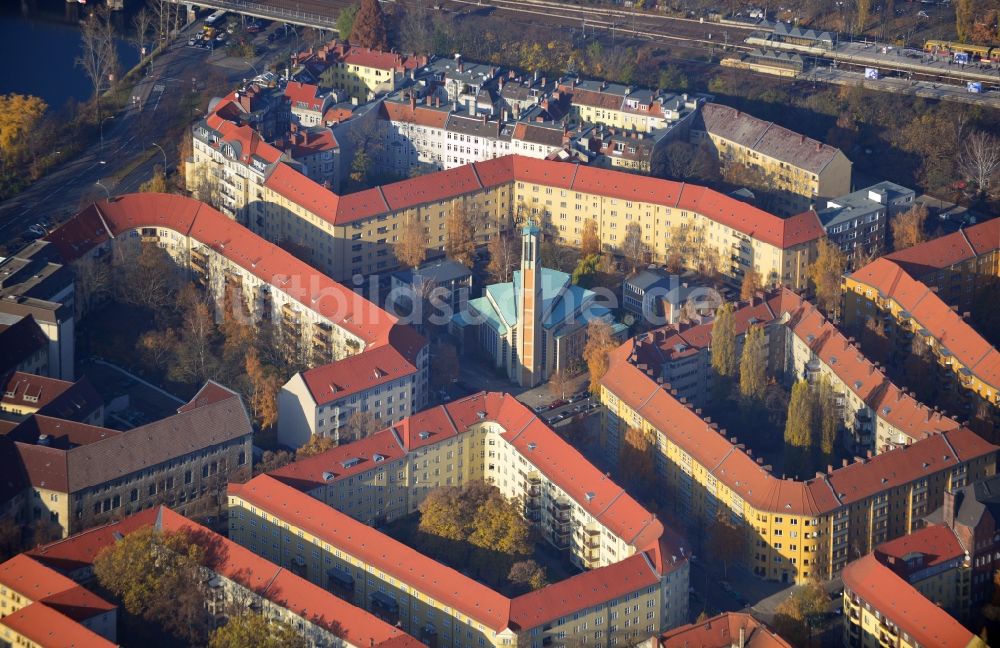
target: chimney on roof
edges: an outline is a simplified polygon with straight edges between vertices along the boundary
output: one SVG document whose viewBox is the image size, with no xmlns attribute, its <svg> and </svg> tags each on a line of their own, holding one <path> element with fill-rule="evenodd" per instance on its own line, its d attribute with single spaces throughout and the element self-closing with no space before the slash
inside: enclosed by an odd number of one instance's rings
<svg viewBox="0 0 1000 648">
<path fill-rule="evenodd" d="M 757 464 L 762 466 L 763 464 L 763 458 L 757 456 L 756 461 Z"/>
<path fill-rule="evenodd" d="M 816 151 L 819 152 L 822 150 L 822 143 L 818 141 L 816 143 Z"/>
<path fill-rule="evenodd" d="M 409 96 L 409 100 L 411 111 L 415 111 L 416 101 L 416 96 L 411 93 L 407 96 Z"/>
<path fill-rule="evenodd" d="M 843 460 L 842 458 L 842 467 L 847 467 L 849 464 L 848 459 L 844 458 Z"/>
<path fill-rule="evenodd" d="M 960 505 L 961 495 L 950 489 L 944 492 L 942 512 L 943 523 L 950 528 L 954 528 L 956 508 Z"/>
<path fill-rule="evenodd" d="M 806 136 L 803 134 L 801 134 L 800 137 L 800 143 L 804 144 L 806 141 Z"/>
<path fill-rule="evenodd" d="M 871 450 L 867 450 L 866 453 L 866 457 L 867 459 L 871 459 L 873 455 Z"/>
</svg>

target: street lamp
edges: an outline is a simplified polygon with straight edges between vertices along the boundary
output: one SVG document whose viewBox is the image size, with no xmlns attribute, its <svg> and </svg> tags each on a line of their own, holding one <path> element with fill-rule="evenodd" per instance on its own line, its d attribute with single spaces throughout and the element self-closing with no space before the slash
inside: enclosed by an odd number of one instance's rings
<svg viewBox="0 0 1000 648">
<path fill-rule="evenodd" d="M 108 120 L 114 119 L 114 115 L 110 115 L 101 120 L 100 125 L 100 155 L 103 159 L 104 148 L 103 127 L 104 123 Z M 102 164 L 106 164 L 105 160 L 101 159 L 100 162 Z"/>
<path fill-rule="evenodd" d="M 95 182 L 95 186 L 100 186 L 105 191 L 107 198 L 107 199 L 110 203 L 110 192 L 106 186 L 100 181 L 99 180 Z"/>
<path fill-rule="evenodd" d="M 164 163 L 163 168 L 163 172 L 165 177 L 167 174 L 167 157 L 163 148 L 155 142 L 151 142 L 151 145 L 159 149 L 163 156 Z"/>
</svg>

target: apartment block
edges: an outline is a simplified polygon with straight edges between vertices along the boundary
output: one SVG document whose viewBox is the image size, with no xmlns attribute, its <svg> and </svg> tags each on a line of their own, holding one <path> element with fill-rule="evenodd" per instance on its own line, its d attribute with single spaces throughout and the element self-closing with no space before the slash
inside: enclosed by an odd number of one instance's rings
<svg viewBox="0 0 1000 648">
<path fill-rule="evenodd" d="M 915 191 L 890 182 L 884 181 L 869 187 L 826 201 L 826 206 L 816 211 L 827 233 L 828 240 L 838 246 L 852 262 L 877 256 L 884 252 L 889 223 L 892 218 L 913 206 L 915 199 Z"/>
<path fill-rule="evenodd" d="M 988 602 L 993 592 L 993 578 L 1000 565 L 1000 537 L 997 532 L 1000 525 L 1000 478 L 994 476 L 945 493 L 942 506 L 929 514 L 926 519 L 929 524 L 944 525 L 954 533 L 971 566 L 970 588 L 964 607 L 975 606 Z"/>
<path fill-rule="evenodd" d="M 148 243 L 160 246 L 222 305 L 226 293 L 240 298 L 253 324 L 268 320 L 288 355 L 308 366 L 318 366 L 385 345 L 393 345 L 423 372 L 426 368 L 425 348 L 390 315 L 371 302 L 255 234 L 205 204 L 182 196 L 149 193 L 119 196 L 112 202 L 104 201 L 88 207 L 49 236 L 65 258 L 98 258 L 107 261 L 113 256 L 107 252 L 114 249 L 120 255 Z M 415 400 L 422 403 L 424 379 L 419 380 Z"/>
<path fill-rule="evenodd" d="M 14 560 L 31 561 L 33 578 L 42 573 L 92 598 L 97 598 L 84 588 L 95 584 L 92 565 L 99 552 L 121 538 L 141 529 L 150 528 L 158 532 L 185 534 L 212 550 L 206 552 L 206 563 L 203 568 L 208 610 L 215 625 L 224 623 L 233 606 L 245 606 L 253 613 L 288 624 L 313 647 L 342 646 L 346 648 L 416 648 L 421 645 L 416 639 L 275 564 L 268 561 L 174 511 L 161 505 L 27 552 Z M 41 648 L 87 645 L 102 648 L 103 644 L 81 643 L 84 636 L 71 634 L 72 641 L 54 639 L 36 643 Z M 0 619 L 1 626 L 10 617 Z"/>
<path fill-rule="evenodd" d="M 290 448 L 300 447 L 315 435 L 332 439 L 339 443 L 353 440 L 341 432 L 355 414 L 366 413 L 371 415 L 380 428 L 397 423 L 424 407 L 427 399 L 427 342 L 408 326 L 405 330 L 412 339 L 406 343 L 416 353 L 402 353 L 393 345 L 382 346 L 337 362 L 296 373 L 283 386 L 278 396 L 278 442 Z M 402 340 L 396 340 L 397 345 L 403 346 Z"/>
<path fill-rule="evenodd" d="M 482 393 L 413 416 L 370 437 L 294 463 L 230 490 L 230 538 L 275 562 L 436 646 L 483 645 L 531 647 L 569 638 L 602 645 L 614 637 L 632 644 L 683 622 L 687 614 L 688 566 L 682 542 L 511 395 Z M 543 538 L 587 571 L 528 594 L 510 599 L 380 533 L 370 527 L 415 512 L 426 494 L 435 488 L 486 479 L 506 496 L 521 501 L 524 515 L 537 526 Z"/>
<path fill-rule="evenodd" d="M 293 77 L 298 78 L 309 78 L 321 87 L 345 91 L 350 97 L 364 103 L 379 95 L 395 91 L 410 74 L 428 64 L 426 56 L 406 56 L 396 53 L 361 47 L 334 40 L 316 49 L 312 48 L 292 55 Z"/>
<path fill-rule="evenodd" d="M 1000 221 L 994 220 L 883 257 L 845 276 L 843 311 L 846 325 L 860 329 L 870 319 L 881 318 L 888 324 L 886 330 L 895 353 L 907 355 L 913 336 L 919 336 L 931 349 L 940 371 L 936 377 L 954 385 L 968 395 L 986 403 L 995 409 L 1000 402 L 1000 353 L 966 321 L 965 313 L 975 298 L 980 298 L 1000 280 Z"/>
<path fill-rule="evenodd" d="M 15 369 L 69 381 L 74 380 L 74 334 L 77 311 L 73 273 L 58 256 L 56 248 L 42 240 L 31 243 L 14 254 L 0 261 L 0 335 L 3 342 L 0 360 L 5 365 L 4 370 Z M 38 337 L 39 331 L 44 337 L 44 353 Z"/>
<path fill-rule="evenodd" d="M 20 554 L 0 565 L 0 639 L 5 645 L 32 648 L 57 648 L 65 646 L 86 646 L 90 648 L 115 648 L 117 632 L 117 606 L 84 588 L 54 569 L 27 555 Z"/>
<path fill-rule="evenodd" d="M 766 121 L 761 120 L 739 110 L 718 104 L 706 103 L 699 112 L 700 118 L 693 124 L 691 135 L 693 142 L 709 140 L 724 165 L 741 165 L 764 174 L 768 179 L 769 188 L 779 191 L 778 201 L 783 212 L 795 214 L 812 208 L 826 199 L 832 199 L 850 193 L 852 163 L 840 150 Z"/>
<path fill-rule="evenodd" d="M 863 648 L 891 645 L 906 648 L 932 646 L 943 648 L 983 648 L 987 645 L 975 634 L 964 627 L 943 609 L 927 598 L 915 587 L 880 560 L 877 553 L 872 553 L 848 565 L 843 571 L 844 588 L 843 592 L 844 646 Z"/>
<path fill-rule="evenodd" d="M 877 560 L 906 581 L 926 598 L 955 617 L 965 618 L 970 609 L 971 560 L 956 533 L 950 527 L 940 524 L 931 524 L 909 534 L 882 544 L 874 549 L 873 554 Z"/>
<path fill-rule="evenodd" d="M 238 394 L 210 381 L 174 415 L 124 432 L 39 414 L 33 414 L 7 432 L 0 450 L 5 456 L 4 464 L 12 467 L 11 480 L 23 475 L 21 509 L 9 508 L 6 513 L 22 523 L 45 519 L 60 527 L 63 537 L 164 502 L 185 511 L 210 507 L 228 481 L 244 480 L 250 476 L 252 426 Z"/>
<path fill-rule="evenodd" d="M 767 338 L 769 373 L 788 385 L 803 378 L 813 384 L 824 376 L 835 392 L 842 421 L 841 444 L 854 453 L 881 452 L 912 443 L 929 435 L 959 428 L 959 423 L 920 403 L 908 392 L 892 383 L 882 369 L 864 357 L 852 338 L 846 337 L 811 304 L 787 288 L 739 303 L 734 313 L 735 328 L 739 350 L 746 330 L 753 324 L 764 327 Z M 638 366 L 670 386 L 671 392 L 698 405 L 703 404 L 713 380 L 711 365 L 711 341 L 713 322 L 667 326 L 635 339 L 632 352 Z"/>
<path fill-rule="evenodd" d="M 701 410 L 679 396 L 654 370 L 640 362 L 629 342 L 612 353 L 609 370 L 601 380 L 601 400 L 607 408 L 603 429 L 610 453 L 614 453 L 629 426 L 643 429 L 655 438 L 655 467 L 683 518 L 709 523 L 722 511 L 747 534 L 745 565 L 758 577 L 785 582 L 799 582 L 836 576 L 848 562 L 886 541 L 909 533 L 923 525 L 922 518 L 942 504 L 945 492 L 994 474 L 997 448 L 964 427 L 923 436 L 913 443 L 876 456 L 866 456 L 803 481 L 777 477 L 737 438 L 701 416 Z"/>
<path fill-rule="evenodd" d="M 672 127 L 697 113 L 704 99 L 682 94 L 677 94 L 605 82 L 582 80 L 568 76 L 557 83 L 557 99 L 570 105 L 569 113 L 579 121 L 594 124 L 600 124 L 618 129 L 643 133 Z"/>
</svg>

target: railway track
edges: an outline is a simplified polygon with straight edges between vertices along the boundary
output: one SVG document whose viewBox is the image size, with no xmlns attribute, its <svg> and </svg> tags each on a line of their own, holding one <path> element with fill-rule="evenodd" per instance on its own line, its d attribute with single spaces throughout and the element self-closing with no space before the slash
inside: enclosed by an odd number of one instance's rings
<svg viewBox="0 0 1000 648">
<path fill-rule="evenodd" d="M 654 42 L 691 45 L 702 48 L 718 47 L 727 44 L 730 49 L 753 49 L 742 44 L 742 38 L 751 33 L 752 29 L 715 23 L 705 23 L 699 20 L 645 14 L 616 10 L 580 7 L 541 0 L 444 0 L 439 6 L 446 8 L 455 6 L 465 8 L 472 12 L 487 9 L 518 14 L 575 29 L 578 25 L 586 33 L 587 29 Z"/>
</svg>

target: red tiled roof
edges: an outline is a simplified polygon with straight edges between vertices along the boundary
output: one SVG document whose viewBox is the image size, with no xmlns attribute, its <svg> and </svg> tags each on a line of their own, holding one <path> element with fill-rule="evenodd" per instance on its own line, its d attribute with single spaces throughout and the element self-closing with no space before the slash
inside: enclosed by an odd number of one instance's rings
<svg viewBox="0 0 1000 648">
<path fill-rule="evenodd" d="M 69 571 L 90 565 L 101 549 L 114 543 L 122 536 L 144 527 L 153 526 L 163 531 L 183 531 L 189 533 L 197 543 L 207 549 L 207 566 L 211 569 L 357 646 L 411 646 L 411 643 L 391 643 L 409 635 L 302 578 L 287 571 L 234 542 L 199 525 L 163 506 L 143 511 L 118 522 L 88 530 L 76 535 L 33 550 L 31 555 L 41 562 Z"/>
<path fill-rule="evenodd" d="M 315 402 L 321 405 L 416 373 L 418 368 L 392 346 L 384 345 L 336 362 L 311 369 L 301 374 Z"/>
<path fill-rule="evenodd" d="M 726 612 L 701 622 L 682 626 L 669 631 L 656 639 L 660 648 L 730 648 L 735 645 L 747 648 L 792 648 L 790 644 L 749 614 L 734 612 Z"/>
<path fill-rule="evenodd" d="M 234 397 L 239 397 L 238 393 L 212 380 L 208 380 L 189 401 L 177 409 L 178 413 L 189 411 L 204 406 Z"/>
<path fill-rule="evenodd" d="M 34 408 L 39 409 L 50 403 L 73 386 L 72 382 L 21 372 L 13 372 L 5 382 L 0 400 L 4 405 Z"/>
<path fill-rule="evenodd" d="M 775 477 L 703 419 L 687 404 L 682 404 L 661 385 L 629 361 L 632 343 L 628 342 L 611 353 L 610 366 L 601 383 L 625 403 L 734 492 L 757 509 L 801 515 L 819 515 L 887 489 L 905 484 L 972 458 L 996 452 L 997 448 L 966 428 L 958 428 L 927 437 L 903 448 L 836 470 L 829 474 L 802 482 Z"/>
<path fill-rule="evenodd" d="M 32 602 L 42 600 L 50 596 L 76 588 L 77 584 L 72 580 L 47 567 L 28 555 L 20 554 L 0 564 L 0 584 L 14 591 Z"/>
<path fill-rule="evenodd" d="M 237 125 L 231 122 L 222 120 L 214 128 L 220 133 L 220 141 L 215 143 L 216 149 L 223 142 L 233 144 L 238 153 L 240 160 L 245 164 L 249 164 L 252 157 L 257 157 L 269 164 L 275 163 L 280 159 L 282 152 L 262 139 L 254 129 L 246 125 Z"/>
<path fill-rule="evenodd" d="M 126 231 L 144 227 L 165 227 L 189 236 L 227 258 L 264 281 L 286 293 L 306 307 L 326 317 L 371 346 L 386 343 L 395 318 L 364 298 L 331 279 L 277 246 L 263 239 L 211 207 L 196 200 L 173 194 L 139 193 L 120 196 L 110 202 L 102 201 L 87 208 L 50 235 L 51 242 L 72 259 L 107 239 L 109 234 L 116 236 Z M 272 178 L 281 173 L 283 165 L 279 165 Z M 87 236 L 92 229 L 95 236 Z"/>
<path fill-rule="evenodd" d="M 844 567 L 842 574 L 844 586 L 920 644 L 937 648 L 966 648 L 976 636 L 947 613 L 924 597 L 912 586 L 880 563 L 872 553 Z"/>
<path fill-rule="evenodd" d="M 884 257 L 893 261 L 912 276 L 918 278 L 926 273 L 950 267 L 977 256 L 997 249 L 1000 245 L 1000 219 L 993 219 L 929 241 L 889 254 Z"/>
<path fill-rule="evenodd" d="M 116 644 L 104 638 L 82 625 L 43 603 L 34 603 L 0 618 L 0 625 L 5 626 L 36 644 L 45 648 L 115 648 Z"/>
<path fill-rule="evenodd" d="M 675 568 L 668 555 L 684 561 L 683 540 L 671 533 L 628 494 L 599 471 L 520 402 L 508 394 L 485 392 L 421 412 L 372 436 L 293 463 L 230 490 L 263 508 L 283 511 L 281 518 L 305 525 L 322 537 L 337 538 L 337 544 L 402 580 L 417 584 L 418 589 L 497 629 L 504 628 L 508 620 L 524 629 L 659 581 L 650 564 L 663 573 Z M 375 454 L 383 456 L 378 465 L 390 465 L 408 452 L 452 438 L 485 420 L 496 422 L 506 431 L 501 435 L 529 462 L 599 522 L 640 552 L 625 561 L 592 571 L 511 600 L 351 519 L 352 526 L 331 517 L 334 510 L 311 498 L 292 500 L 288 490 L 274 490 L 277 482 L 305 491 L 373 469 Z M 361 459 L 359 463 L 344 467 L 347 459 Z"/>
<path fill-rule="evenodd" d="M 974 375 L 994 389 L 1000 392 L 1000 353 L 958 314 L 942 301 L 938 295 L 925 284 L 910 276 L 905 269 L 885 256 L 849 274 L 849 278 L 871 287 L 879 293 L 879 297 L 894 301 L 905 311 L 943 347 Z"/>
<path fill-rule="evenodd" d="M 952 529 L 942 524 L 933 524 L 909 534 L 877 546 L 873 552 L 876 558 L 902 578 L 907 579 L 910 573 L 939 565 L 956 559 L 960 560 L 965 557 L 965 550 Z M 907 560 L 918 557 L 915 565 L 908 565 Z"/>
<path fill-rule="evenodd" d="M 291 108 L 303 108 L 316 111 L 321 110 L 325 99 L 319 95 L 319 88 L 315 85 L 302 83 L 295 81 L 289 81 L 284 90 L 284 96 L 292 103 Z"/>
<path fill-rule="evenodd" d="M 379 116 L 390 121 L 416 124 L 422 126 L 443 129 L 448 119 L 450 112 L 449 108 L 442 109 L 419 104 L 412 106 L 409 102 L 384 101 Z"/>
</svg>

